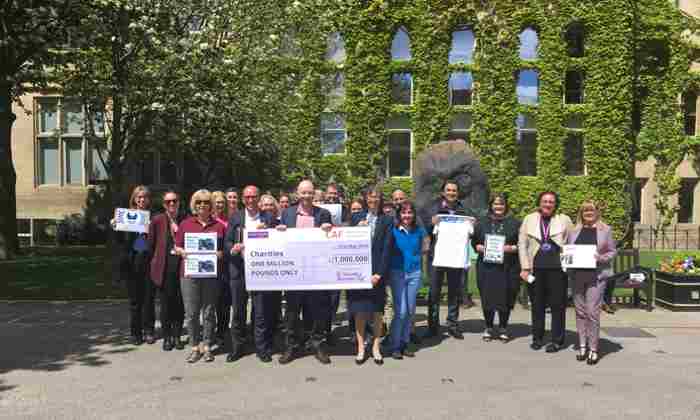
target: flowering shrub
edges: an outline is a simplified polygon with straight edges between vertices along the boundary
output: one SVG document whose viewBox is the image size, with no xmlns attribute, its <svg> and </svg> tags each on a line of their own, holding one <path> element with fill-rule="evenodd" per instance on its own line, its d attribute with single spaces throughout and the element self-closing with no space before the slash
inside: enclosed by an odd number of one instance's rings
<svg viewBox="0 0 700 420">
<path fill-rule="evenodd" d="M 700 275 L 700 253 L 679 252 L 662 260 L 659 271 L 676 274 L 681 274 Z"/>
</svg>

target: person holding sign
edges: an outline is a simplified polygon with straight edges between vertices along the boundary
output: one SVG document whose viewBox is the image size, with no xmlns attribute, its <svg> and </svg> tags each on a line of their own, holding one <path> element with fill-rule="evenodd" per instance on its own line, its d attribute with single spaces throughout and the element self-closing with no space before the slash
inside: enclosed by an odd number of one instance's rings
<svg viewBox="0 0 700 420">
<path fill-rule="evenodd" d="M 174 348 L 180 350 L 184 349 L 184 343 L 180 340 L 184 319 L 184 309 L 179 280 L 180 264 L 180 258 L 175 251 L 175 240 L 179 225 L 183 218 L 179 211 L 179 197 L 176 192 L 169 190 L 163 194 L 163 205 L 166 211 L 154 217 L 150 225 L 149 236 L 153 256 L 150 266 L 150 277 L 154 284 L 158 287 L 160 303 L 160 317 L 163 340 L 162 347 L 164 351 L 170 351 Z"/>
<path fill-rule="evenodd" d="M 148 241 L 148 230 L 150 223 L 141 226 L 139 230 L 119 231 L 122 225 L 116 216 L 111 222 L 112 228 L 116 230 L 115 239 L 119 255 L 117 259 L 119 263 L 119 278 L 126 283 L 130 310 L 130 341 L 137 346 L 144 342 L 144 331 L 146 343 L 151 344 L 155 343 L 155 287 L 149 276 L 151 257 L 151 251 Z M 146 186 L 140 185 L 133 188 L 129 201 L 129 209 L 149 213 L 151 202 L 151 192 Z M 127 212 L 124 217 L 129 218 L 131 212 Z"/>
<path fill-rule="evenodd" d="M 531 308 L 533 340 L 530 347 L 534 350 L 540 350 L 543 346 L 545 327 L 545 310 L 548 305 L 551 310 L 552 325 L 551 342 L 545 350 L 549 353 L 556 353 L 564 346 L 565 334 L 565 318 L 567 298 L 567 281 L 561 265 L 561 251 L 567 240 L 567 234 L 572 225 L 570 218 L 557 212 L 559 205 L 558 195 L 550 190 L 539 194 L 537 201 L 538 210 L 526 216 L 519 231 L 518 249 L 521 268 L 520 276 L 522 280 L 529 283 L 530 298 L 532 303 Z"/>
<path fill-rule="evenodd" d="M 606 285 L 606 279 L 612 275 L 613 271 L 611 263 L 617 252 L 616 245 L 612 235 L 612 228 L 600 220 L 600 211 L 595 202 L 588 200 L 582 203 L 578 210 L 576 226 L 571 230 L 567 238 L 567 244 L 596 246 L 595 256 L 596 264 L 595 268 L 582 268 L 570 267 L 567 272 L 573 282 L 576 320 L 580 351 L 577 355 L 577 360 L 582 361 L 587 360 L 588 365 L 595 365 L 599 359 L 598 350 L 601 306 Z"/>
<path fill-rule="evenodd" d="M 506 342 L 511 340 L 507 330 L 509 317 L 514 304 L 518 289 L 520 268 L 517 251 L 518 234 L 521 222 L 510 215 L 507 197 L 503 192 L 492 196 L 489 203 L 488 215 L 477 222 L 472 240 L 472 244 L 478 254 L 477 267 L 477 280 L 486 327 L 483 337 L 484 341 L 490 341 L 495 338 Z M 494 327 L 494 320 L 496 311 L 499 317 L 499 329 L 497 333 Z"/>
<path fill-rule="evenodd" d="M 280 364 L 287 364 L 295 358 L 298 351 L 299 341 L 299 312 L 302 305 L 306 305 L 310 310 L 312 324 L 311 343 L 315 350 L 315 356 L 322 364 L 329 364 L 330 360 L 325 343 L 330 304 L 329 295 L 326 290 L 312 291 L 289 291 L 285 292 L 287 304 L 285 317 L 286 329 L 286 348 L 284 353 L 279 359 Z M 318 227 L 329 232 L 332 228 L 330 212 L 313 204 L 314 198 L 314 185 L 309 179 L 299 182 L 297 189 L 298 204 L 288 208 L 283 212 L 281 224 L 276 227 L 282 232 L 288 228 L 311 228 Z"/>
<path fill-rule="evenodd" d="M 218 262 L 223 258 L 222 247 L 225 227 L 212 217 L 213 202 L 211 193 L 207 190 L 203 189 L 195 192 L 190 199 L 190 208 L 193 214 L 181 223 L 176 236 L 176 253 L 184 259 L 180 272 L 181 279 L 180 283 L 187 319 L 189 323 L 188 328 L 192 350 L 186 360 L 190 363 L 195 363 L 203 357 L 205 362 L 212 362 L 214 358 L 211 348 L 215 324 L 215 310 L 219 289 L 217 274 Z M 202 313 L 203 325 L 200 324 L 200 310 Z"/>
</svg>

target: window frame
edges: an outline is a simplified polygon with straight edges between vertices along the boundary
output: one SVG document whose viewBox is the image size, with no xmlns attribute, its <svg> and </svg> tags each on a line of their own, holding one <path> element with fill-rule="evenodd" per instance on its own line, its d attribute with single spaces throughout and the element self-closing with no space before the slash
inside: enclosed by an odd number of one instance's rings
<svg viewBox="0 0 700 420">
<path fill-rule="evenodd" d="M 414 102 L 414 80 L 413 73 L 408 71 L 399 71 L 391 73 L 391 93 L 390 91 L 392 105 L 397 106 L 413 106 Z M 410 88 L 409 103 L 400 103 L 395 100 L 394 91 L 394 77 L 399 75 L 410 75 Z"/>
<path fill-rule="evenodd" d="M 678 210 L 676 214 L 676 222 L 679 224 L 697 224 L 697 219 L 695 209 L 695 193 L 698 188 L 700 182 L 700 178 L 685 177 L 681 179 L 681 187 L 678 191 L 677 196 L 677 202 Z M 681 208 L 682 210 L 681 201 L 681 192 L 684 191 L 684 187 L 689 184 L 693 187 L 689 190 L 685 190 L 690 192 L 690 207 L 686 210 L 688 210 L 687 215 L 688 219 L 681 220 Z"/>
<path fill-rule="evenodd" d="M 322 112 L 319 122 L 320 128 L 319 130 L 320 134 L 319 138 L 321 151 L 322 156 L 342 156 L 347 155 L 347 144 L 348 138 L 346 121 L 346 117 L 343 113 L 339 112 Z M 343 133 L 343 153 L 328 153 L 324 151 L 323 138 L 324 140 L 324 133 L 340 133 Z M 343 119 L 343 129 L 323 129 L 323 115 L 341 115 Z"/>
<path fill-rule="evenodd" d="M 448 64 L 452 66 L 469 66 L 474 64 L 474 57 L 476 52 L 477 46 L 477 40 L 476 33 L 471 25 L 459 25 L 452 30 L 450 38 L 450 49 L 448 55 Z M 472 48 L 470 54 L 470 61 L 464 61 L 460 60 L 456 61 L 452 61 L 452 57 L 455 45 L 455 32 L 471 32 L 472 36 L 473 42 Z"/>
<path fill-rule="evenodd" d="M 471 106 L 474 101 L 474 87 L 475 85 L 473 72 L 469 71 L 451 71 L 448 80 L 448 102 L 450 106 Z M 454 97 L 452 84 L 453 76 L 464 75 L 471 78 L 471 85 L 469 91 L 468 99 L 467 103 L 463 104 L 453 104 Z"/>
<path fill-rule="evenodd" d="M 516 145 L 518 148 L 516 159 L 516 171 L 518 176 L 527 177 L 534 177 L 538 176 L 538 166 L 537 153 L 539 145 L 538 133 L 536 116 L 531 113 L 521 113 L 516 116 L 515 127 L 515 137 Z M 522 149 L 522 143 L 517 139 L 522 138 L 522 133 L 529 134 L 535 134 L 535 139 L 534 154 L 535 158 L 534 163 L 534 174 L 523 173 L 521 170 L 520 158 Z M 517 123 L 517 120 L 520 115 L 526 116 L 527 115 L 535 121 L 535 128 L 520 128 Z"/>
<path fill-rule="evenodd" d="M 408 128 L 385 128 L 387 149 L 386 158 L 386 178 L 404 179 L 408 179 L 412 177 L 413 173 L 413 156 L 415 148 L 413 131 L 411 125 L 410 115 L 405 115 L 408 119 Z M 409 137 L 409 174 L 406 176 L 391 176 L 391 167 L 390 138 L 391 134 L 399 134 L 402 133 L 408 133 Z M 389 119 L 396 117 L 397 115 L 389 116 Z"/>
<path fill-rule="evenodd" d="M 539 69 L 529 68 L 520 68 L 516 73 L 515 88 L 516 100 L 518 105 L 525 106 L 531 106 L 535 107 L 539 106 L 540 102 L 540 89 L 541 77 Z M 537 76 L 536 79 L 537 83 L 536 88 L 537 89 L 534 103 L 526 102 L 520 102 L 521 95 L 518 94 L 518 89 L 520 85 L 521 78 L 524 72 L 533 72 Z"/>
</svg>

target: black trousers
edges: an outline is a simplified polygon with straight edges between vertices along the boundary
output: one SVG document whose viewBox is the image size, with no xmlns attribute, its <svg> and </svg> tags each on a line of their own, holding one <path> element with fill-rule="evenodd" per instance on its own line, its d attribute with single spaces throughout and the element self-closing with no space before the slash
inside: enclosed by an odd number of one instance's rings
<svg viewBox="0 0 700 420">
<path fill-rule="evenodd" d="M 253 296 L 253 303 L 255 307 L 254 330 L 254 336 L 256 351 L 259 354 L 271 354 L 273 349 L 273 337 L 279 310 L 281 292 L 273 291 L 263 291 L 261 292 L 252 292 Z"/>
<path fill-rule="evenodd" d="M 130 271 L 127 277 L 127 289 L 130 311 L 130 330 L 132 336 L 143 336 L 144 332 L 147 334 L 153 334 L 155 327 L 155 286 L 152 282 L 149 275 L 149 261 L 147 256 L 143 255 L 134 255 L 131 259 Z"/>
<path fill-rule="evenodd" d="M 230 333 L 231 333 L 232 347 L 234 352 L 240 351 L 246 340 L 247 309 L 248 297 L 248 292 L 246 291 L 245 280 L 242 274 L 237 276 L 232 276 L 230 280 L 231 304 L 232 311 Z"/>
<path fill-rule="evenodd" d="M 494 321 L 496 312 L 498 312 L 499 322 L 499 327 L 504 329 L 508 327 L 508 323 L 510 316 L 511 311 L 509 310 L 503 311 L 499 311 L 483 309 L 483 312 L 486 325 L 487 328 L 492 329 L 494 326 Z"/>
<path fill-rule="evenodd" d="M 173 273 L 165 273 L 162 286 L 159 290 L 161 327 L 164 337 L 177 336 L 181 336 L 184 320 L 184 307 L 179 278 L 179 273 L 175 270 Z"/>
<path fill-rule="evenodd" d="M 286 332 L 286 345 L 288 350 L 295 350 L 302 343 L 301 334 L 301 326 L 299 317 L 302 306 L 306 307 L 305 316 L 309 315 L 307 320 L 311 325 L 310 339 L 313 347 L 317 348 L 325 341 L 328 322 L 330 302 L 329 294 L 325 291 L 286 291 L 285 294 L 287 303 L 285 316 Z"/>
<path fill-rule="evenodd" d="M 548 269 L 539 269 L 535 268 L 534 272 L 535 282 L 529 285 L 531 305 L 532 331 L 534 341 L 543 341 L 545 330 L 545 313 L 546 307 L 550 307 L 551 311 L 552 337 L 551 342 L 563 346 L 565 339 L 565 321 L 567 298 L 567 278 L 564 272 L 560 268 Z"/>
<path fill-rule="evenodd" d="M 441 293 L 444 278 L 447 277 L 448 289 L 448 310 L 447 323 L 449 328 L 457 325 L 459 318 L 459 312 L 465 276 L 465 270 L 454 268 L 432 267 L 431 272 L 431 282 L 429 296 L 429 308 L 428 321 L 430 329 L 437 329 L 440 325 L 439 320 Z"/>
<path fill-rule="evenodd" d="M 219 296 L 216 307 L 216 317 L 217 321 L 216 326 L 216 337 L 224 337 L 228 332 L 231 316 L 231 303 L 232 301 L 230 287 L 230 281 L 226 280 L 222 280 L 220 283 Z"/>
</svg>

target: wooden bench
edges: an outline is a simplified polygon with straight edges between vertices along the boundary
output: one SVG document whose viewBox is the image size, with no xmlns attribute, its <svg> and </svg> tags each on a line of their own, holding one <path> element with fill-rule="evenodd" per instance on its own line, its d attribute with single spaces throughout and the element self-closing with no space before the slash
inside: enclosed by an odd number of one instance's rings
<svg viewBox="0 0 700 420">
<path fill-rule="evenodd" d="M 617 255 L 613 261 L 613 270 L 616 275 L 622 273 L 639 268 L 639 271 L 644 273 L 646 277 L 644 282 L 640 283 L 631 280 L 626 276 L 620 279 L 616 279 L 614 288 L 624 288 L 633 289 L 633 303 L 635 307 L 640 307 L 642 300 L 644 300 L 647 311 L 653 311 L 653 270 L 640 267 L 640 257 L 638 249 L 619 249 Z M 644 292 L 644 299 L 640 295 L 640 290 Z"/>
</svg>

